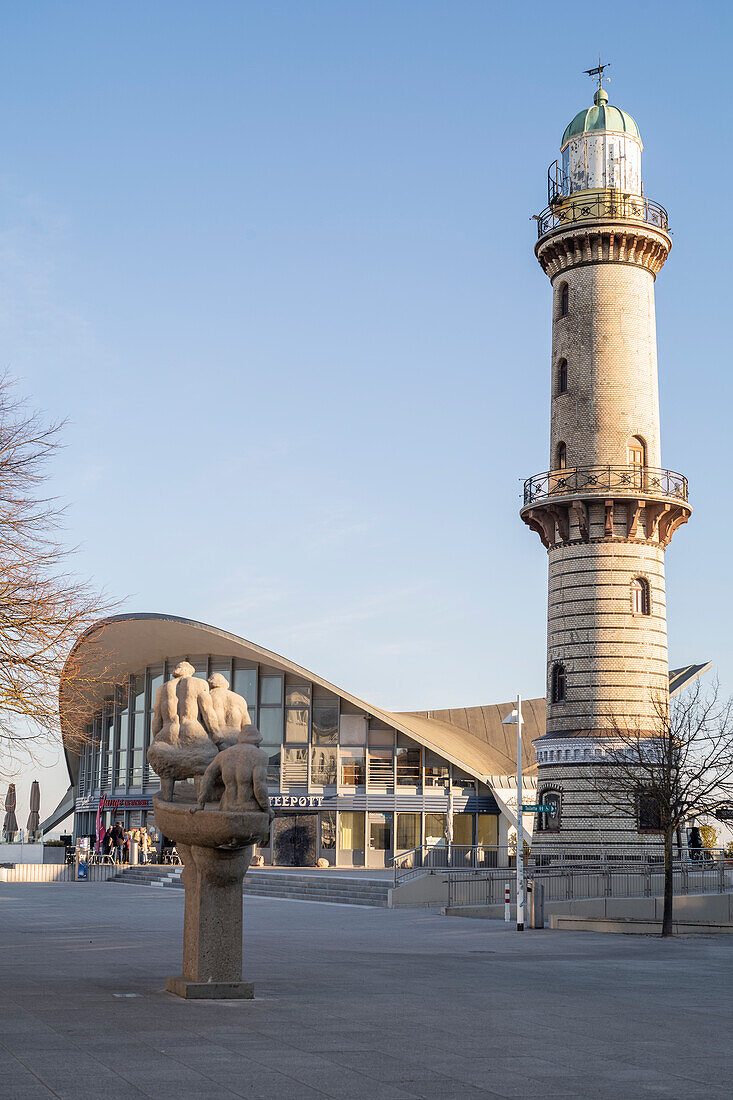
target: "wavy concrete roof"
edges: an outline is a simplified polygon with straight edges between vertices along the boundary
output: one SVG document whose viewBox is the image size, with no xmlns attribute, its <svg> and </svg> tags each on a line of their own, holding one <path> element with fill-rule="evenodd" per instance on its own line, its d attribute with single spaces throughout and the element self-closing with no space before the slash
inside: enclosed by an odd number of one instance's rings
<svg viewBox="0 0 733 1100">
<path fill-rule="evenodd" d="M 247 660 L 306 679 L 333 692 L 373 717 L 381 719 L 485 783 L 491 776 L 512 774 L 515 767 L 512 745 L 515 727 L 502 727 L 500 715 L 508 714 L 513 704 L 419 713 L 392 712 L 366 702 L 284 657 L 246 640 L 212 626 L 176 616 L 142 613 L 115 616 L 101 621 L 83 634 L 74 647 L 73 658 L 81 664 L 85 682 L 93 681 L 98 670 L 98 687 L 89 689 L 85 700 L 93 710 L 109 692 L 109 685 L 127 674 L 172 657 L 210 653 Z M 530 776 L 536 772 L 532 740 L 544 732 L 544 699 L 525 702 L 524 764 Z M 79 756 L 67 747 L 67 760 L 72 781 L 76 782 Z M 63 725 L 65 699 L 62 691 L 60 706 Z"/>
</svg>

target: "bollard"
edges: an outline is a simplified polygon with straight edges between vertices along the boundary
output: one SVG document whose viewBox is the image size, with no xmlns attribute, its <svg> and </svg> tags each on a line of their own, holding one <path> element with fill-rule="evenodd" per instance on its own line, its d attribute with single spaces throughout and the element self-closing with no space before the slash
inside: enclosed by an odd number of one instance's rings
<svg viewBox="0 0 733 1100">
<path fill-rule="evenodd" d="M 532 887 L 530 909 L 530 927 L 533 929 L 540 929 L 544 928 L 544 885 L 533 880 Z"/>
<path fill-rule="evenodd" d="M 511 921 L 511 908 L 510 904 L 511 896 L 511 883 L 507 882 L 505 885 L 505 894 L 504 898 L 505 904 L 505 913 L 504 917 L 506 923 Z"/>
</svg>

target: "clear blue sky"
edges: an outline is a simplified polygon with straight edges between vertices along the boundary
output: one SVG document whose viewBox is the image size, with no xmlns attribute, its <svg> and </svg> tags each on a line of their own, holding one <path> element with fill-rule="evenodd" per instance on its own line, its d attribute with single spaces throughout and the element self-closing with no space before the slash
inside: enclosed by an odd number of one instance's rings
<svg viewBox="0 0 733 1100">
<path fill-rule="evenodd" d="M 645 192 L 669 208 L 675 248 L 656 285 L 664 464 L 689 476 L 695 513 L 667 553 L 671 662 L 714 659 L 726 689 L 733 690 L 730 549 L 731 406 L 729 258 L 731 254 L 730 5 L 630 2 L 559 12 L 546 4 L 413 0 L 245 2 L 0 3 L 0 332 L 3 362 L 47 414 L 72 418 L 52 488 L 70 502 L 68 542 L 82 545 L 75 564 L 130 609 L 181 614 L 219 625 L 273 649 L 374 702 L 400 709 L 476 704 L 544 691 L 546 555 L 519 517 L 521 479 L 547 467 L 550 304 L 548 284 L 533 256 L 534 214 L 546 204 L 546 172 L 567 121 L 592 99 L 592 84 L 582 73 L 602 53 L 612 61 L 610 99 L 634 115 L 643 133 Z"/>
</svg>

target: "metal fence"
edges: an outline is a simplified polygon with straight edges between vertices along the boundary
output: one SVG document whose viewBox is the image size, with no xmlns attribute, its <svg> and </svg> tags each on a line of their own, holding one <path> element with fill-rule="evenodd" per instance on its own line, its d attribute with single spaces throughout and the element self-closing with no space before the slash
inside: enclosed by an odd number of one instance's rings
<svg viewBox="0 0 733 1100">
<path fill-rule="evenodd" d="M 516 859 L 516 848 L 512 846 L 450 845 L 441 844 L 433 846 L 423 845 L 395 856 L 392 860 L 395 887 L 416 877 L 450 871 L 459 874 L 482 872 L 497 868 L 513 869 Z M 571 848 L 550 847 L 544 843 L 534 849 L 525 844 L 524 855 L 526 869 L 530 871 L 535 868 L 557 868 L 630 865 L 638 869 L 643 864 L 656 868 L 663 863 L 664 857 L 661 843 L 652 846 L 648 843 L 627 844 L 617 849 L 584 846 Z M 709 849 L 691 850 L 676 847 L 674 853 L 675 865 L 723 864 L 727 858 L 723 849 Z"/>
<path fill-rule="evenodd" d="M 543 885 L 545 902 L 611 897 L 616 898 L 649 897 L 661 896 L 664 892 L 664 866 L 647 861 L 645 864 L 605 864 L 592 867 L 564 867 L 530 868 L 526 875 L 526 884 L 535 883 Z M 512 899 L 516 889 L 516 870 L 508 869 L 502 872 L 448 876 L 448 907 L 496 905 L 504 902 L 506 884 L 510 883 Z M 733 860 L 675 862 L 673 873 L 674 894 L 681 895 L 692 893 L 723 893 L 733 888 Z"/>
</svg>

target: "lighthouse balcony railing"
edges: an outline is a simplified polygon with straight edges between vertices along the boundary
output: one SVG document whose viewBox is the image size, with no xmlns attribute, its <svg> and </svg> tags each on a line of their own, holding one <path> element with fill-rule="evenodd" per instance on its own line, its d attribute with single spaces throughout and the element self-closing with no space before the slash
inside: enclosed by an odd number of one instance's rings
<svg viewBox="0 0 733 1100">
<path fill-rule="evenodd" d="M 658 203 L 644 197 L 617 191 L 602 191 L 588 194 L 586 199 L 579 192 L 562 202 L 560 193 L 556 192 L 554 204 L 536 215 L 539 238 L 552 231 L 565 226 L 600 219 L 604 220 L 639 221 L 666 232 L 668 225 L 668 215 L 666 209 Z"/>
<path fill-rule="evenodd" d="M 650 467 L 598 465 L 567 468 L 548 471 L 535 475 L 524 482 L 524 506 L 558 497 L 579 495 L 616 495 L 666 498 L 686 502 L 688 498 L 688 480 L 681 474 L 668 470 Z"/>
</svg>

